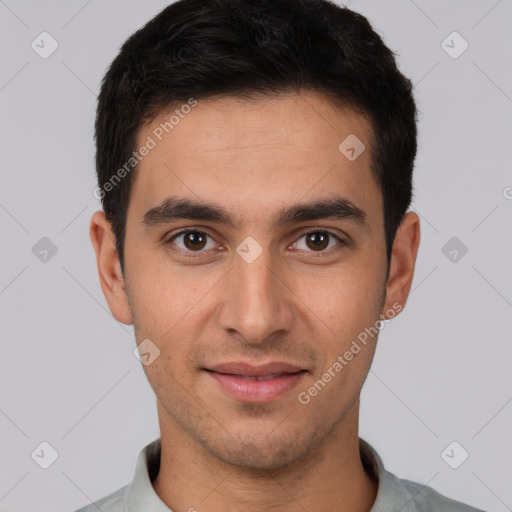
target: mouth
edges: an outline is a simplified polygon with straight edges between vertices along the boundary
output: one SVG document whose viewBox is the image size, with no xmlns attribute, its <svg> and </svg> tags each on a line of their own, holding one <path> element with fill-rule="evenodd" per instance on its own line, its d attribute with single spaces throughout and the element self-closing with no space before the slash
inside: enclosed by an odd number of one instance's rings
<svg viewBox="0 0 512 512">
<path fill-rule="evenodd" d="M 262 376 L 248 376 L 232 374 L 220 374 L 223 375 L 229 375 L 240 378 L 240 379 L 245 380 L 251 380 L 260 381 L 269 380 L 288 375 L 294 375 L 292 374 L 282 373 L 280 374 L 273 374 Z"/>
<path fill-rule="evenodd" d="M 204 368 L 208 375 L 212 378 L 223 393 L 240 402 L 251 403 L 265 403 L 273 401 L 295 388 L 308 371 L 298 366 L 282 362 L 272 362 L 263 365 L 255 366 L 244 363 L 226 363 L 208 368 Z"/>
</svg>

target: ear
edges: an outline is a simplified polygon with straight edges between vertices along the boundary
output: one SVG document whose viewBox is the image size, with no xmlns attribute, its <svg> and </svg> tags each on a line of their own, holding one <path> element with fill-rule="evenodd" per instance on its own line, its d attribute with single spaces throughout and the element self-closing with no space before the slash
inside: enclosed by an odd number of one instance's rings
<svg viewBox="0 0 512 512">
<path fill-rule="evenodd" d="M 119 258 L 115 244 L 115 237 L 110 223 L 106 218 L 105 212 L 101 211 L 97 211 L 92 217 L 90 227 L 90 237 L 96 254 L 96 258 L 100 283 L 102 289 L 110 309 L 115 318 L 120 322 L 126 324 L 132 324 L 132 317 L 125 288 L 125 282 L 122 273 Z"/>
<path fill-rule="evenodd" d="M 400 312 L 406 304 L 413 278 L 414 270 L 420 239 L 420 221 L 418 215 L 411 211 L 406 213 L 397 231 L 393 245 L 388 279 L 386 289 L 386 298 L 382 313 L 386 319 L 385 312 L 391 310 Z M 397 303 L 401 306 L 398 310 Z"/>
</svg>

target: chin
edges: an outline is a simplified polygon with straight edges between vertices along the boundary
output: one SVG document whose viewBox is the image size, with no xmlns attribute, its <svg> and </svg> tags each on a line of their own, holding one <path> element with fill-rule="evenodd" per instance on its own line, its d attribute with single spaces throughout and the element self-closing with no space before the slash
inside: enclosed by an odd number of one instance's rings
<svg viewBox="0 0 512 512">
<path fill-rule="evenodd" d="M 210 453 L 223 462 L 241 469 L 256 470 L 262 470 L 266 471 L 279 469 L 289 465 L 297 459 L 294 453 L 296 447 L 285 447 L 281 446 L 278 450 L 273 449 L 266 445 L 259 446 L 253 443 L 241 443 L 235 447 L 231 442 L 230 446 L 223 450 L 215 450 Z"/>
<path fill-rule="evenodd" d="M 316 436 L 313 432 L 309 438 L 305 438 L 297 432 L 289 433 L 279 436 L 273 436 L 271 440 L 269 435 L 262 432 L 259 437 L 252 434 L 247 434 L 241 438 L 233 437 L 215 441 L 203 439 L 202 444 L 212 456 L 228 465 L 235 466 L 241 470 L 246 469 L 252 472 L 257 471 L 269 471 L 282 469 L 308 456 L 316 445 L 313 441 Z"/>
</svg>

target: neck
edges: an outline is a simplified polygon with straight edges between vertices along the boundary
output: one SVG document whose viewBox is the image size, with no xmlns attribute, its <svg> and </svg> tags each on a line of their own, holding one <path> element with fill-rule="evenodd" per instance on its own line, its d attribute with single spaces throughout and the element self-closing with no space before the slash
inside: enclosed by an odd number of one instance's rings
<svg viewBox="0 0 512 512">
<path fill-rule="evenodd" d="M 268 470 L 248 468 L 226 464 L 210 454 L 184 431 L 179 428 L 158 403 L 162 448 L 159 474 L 153 482 L 155 491 L 163 502 L 174 511 L 196 511 L 223 512 L 227 510 L 250 512 L 271 512 L 281 510 L 302 512 L 306 510 L 338 511 L 342 509 L 357 512 L 370 512 L 376 497 L 378 485 L 365 471 L 359 454 L 358 421 L 359 406 L 358 401 L 322 444 L 304 458 L 284 467 Z"/>
</svg>

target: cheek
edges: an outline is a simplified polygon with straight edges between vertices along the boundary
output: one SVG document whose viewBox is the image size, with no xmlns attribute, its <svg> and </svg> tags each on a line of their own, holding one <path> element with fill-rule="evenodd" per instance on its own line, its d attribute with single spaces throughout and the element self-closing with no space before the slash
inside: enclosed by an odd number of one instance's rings
<svg viewBox="0 0 512 512">
<path fill-rule="evenodd" d="M 200 338 L 207 319 L 208 291 L 214 285 L 204 286 L 201 278 L 187 276 L 178 269 L 173 270 L 169 268 L 151 264 L 147 260 L 130 282 L 129 291 L 133 308 L 133 322 L 137 344 L 148 338 L 155 345 L 160 353 L 155 362 L 144 368 L 153 386 L 173 386 L 175 380 L 180 382 L 184 380 L 188 370 L 193 366 L 190 357 L 195 351 L 195 346 Z"/>
<path fill-rule="evenodd" d="M 214 284 L 214 279 L 210 273 L 210 277 L 201 276 L 199 272 L 186 272 L 178 267 L 171 267 L 168 262 L 160 262 L 158 258 L 150 259 L 143 255 L 138 262 L 134 258 L 129 286 L 129 292 L 134 310 L 134 325 L 141 330 L 145 329 L 156 338 L 166 338 L 170 331 L 181 328 L 183 324 L 187 324 L 189 330 L 196 322 L 186 322 L 190 318 L 196 316 L 201 310 L 202 302 Z"/>
<path fill-rule="evenodd" d="M 316 319 L 316 325 L 327 335 L 318 337 L 316 342 L 317 350 L 323 353 L 322 364 L 314 378 L 325 382 L 328 389 L 325 398 L 330 397 L 335 402 L 343 397 L 347 399 L 358 392 L 369 370 L 374 354 L 379 331 L 376 324 L 379 319 L 381 298 L 380 286 L 375 285 L 377 281 L 372 278 L 366 281 L 359 276 L 356 280 L 346 276 L 331 284 L 328 292 L 323 300 L 327 312 L 325 324 L 329 326 L 329 332 Z"/>
<path fill-rule="evenodd" d="M 309 291 L 300 295 L 304 303 L 312 311 L 308 315 L 314 314 L 317 318 L 316 323 L 322 322 L 329 328 L 332 333 L 345 340 L 351 336 L 356 336 L 358 332 L 376 321 L 380 312 L 383 295 L 383 278 L 370 265 L 359 265 L 355 268 L 347 265 L 322 276 L 312 276 L 303 277 L 298 289 L 304 289 Z"/>
</svg>

